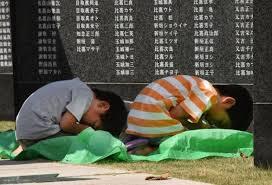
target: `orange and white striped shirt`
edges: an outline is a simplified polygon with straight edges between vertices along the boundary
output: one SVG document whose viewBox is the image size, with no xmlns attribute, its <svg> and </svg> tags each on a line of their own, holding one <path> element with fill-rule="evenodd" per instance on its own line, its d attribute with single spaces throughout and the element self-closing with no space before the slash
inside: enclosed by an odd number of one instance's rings
<svg viewBox="0 0 272 185">
<path fill-rule="evenodd" d="M 197 123 L 203 113 L 207 111 L 212 105 L 217 103 L 217 99 L 218 95 L 212 84 L 205 80 L 194 76 L 182 75 L 173 76 L 162 78 L 151 83 L 142 90 L 131 105 L 131 109 L 128 116 L 128 125 L 126 133 L 138 136 L 152 138 L 174 135 L 183 131 L 186 129 L 179 120 L 174 119 L 170 116 L 169 111 L 171 107 L 174 107 L 179 104 L 183 109 L 190 116 L 189 120 L 194 123 Z"/>
</svg>

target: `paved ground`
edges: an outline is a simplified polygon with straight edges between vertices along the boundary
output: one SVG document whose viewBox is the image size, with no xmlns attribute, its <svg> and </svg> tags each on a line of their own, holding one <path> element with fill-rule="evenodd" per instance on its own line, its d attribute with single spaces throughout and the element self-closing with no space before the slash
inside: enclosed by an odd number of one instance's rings
<svg viewBox="0 0 272 185">
<path fill-rule="evenodd" d="M 166 180 L 145 180 L 146 177 L 150 176 L 150 174 L 139 173 L 135 172 L 128 171 L 115 169 L 108 169 L 90 165 L 86 166 L 82 165 L 78 165 L 64 164 L 54 162 L 42 161 L 9 161 L 0 161 L 0 184 L 22 184 L 26 185 L 39 184 L 45 185 L 49 184 L 56 185 L 54 184 L 75 185 L 117 185 L 209 185 L 204 183 L 186 180 L 182 180 L 173 178 Z"/>
</svg>

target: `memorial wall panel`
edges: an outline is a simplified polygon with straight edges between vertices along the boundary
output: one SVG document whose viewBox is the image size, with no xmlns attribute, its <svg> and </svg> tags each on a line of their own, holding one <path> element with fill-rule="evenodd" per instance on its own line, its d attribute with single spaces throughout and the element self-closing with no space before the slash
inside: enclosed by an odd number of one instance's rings
<svg viewBox="0 0 272 185">
<path fill-rule="evenodd" d="M 32 82 L 46 82 L 55 79 L 69 78 L 71 75 L 78 76 L 86 82 L 97 82 L 130 83 L 139 82 L 146 83 L 163 76 L 173 75 L 181 73 L 200 76 L 216 83 L 226 83 L 253 84 L 253 0 L 230 0 L 226 1 L 204 0 L 105 0 L 75 0 L 71 1 L 59 0 L 29 0 L 27 1 L 14 1 L 14 12 L 16 12 L 15 27 L 20 28 L 16 35 L 15 46 L 21 50 L 15 50 L 17 58 L 15 65 L 22 69 L 16 72 L 17 81 Z M 27 75 L 24 71 L 31 71 Z"/>
<path fill-rule="evenodd" d="M 12 55 L 12 44 L 11 40 L 10 9 L 10 4 L 9 0 L 0 0 L 0 120 L 14 120 L 14 103 L 13 90 L 14 92 L 13 83 L 13 76 Z"/>
<path fill-rule="evenodd" d="M 14 46 L 14 62 L 17 69 L 14 75 L 18 94 L 24 94 L 15 100 L 17 110 L 28 95 L 38 87 L 51 81 L 67 79 L 77 76 L 90 85 L 104 88 L 111 84 L 123 98 L 133 100 L 141 87 L 155 79 L 170 75 L 183 74 L 196 75 L 217 84 L 228 84 L 233 83 L 243 85 L 252 92 L 253 84 L 253 0 L 229 0 L 225 1 L 207 0 L 79 0 L 38 0 L 18 1 L 12 0 Z"/>
</svg>

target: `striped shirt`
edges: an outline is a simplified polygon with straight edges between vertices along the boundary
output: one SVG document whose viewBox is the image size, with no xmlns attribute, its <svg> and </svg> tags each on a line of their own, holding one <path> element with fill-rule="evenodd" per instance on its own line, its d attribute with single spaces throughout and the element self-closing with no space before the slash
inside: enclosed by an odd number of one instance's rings
<svg viewBox="0 0 272 185">
<path fill-rule="evenodd" d="M 212 84 L 205 80 L 197 77 L 185 75 L 180 75 L 176 76 L 173 76 L 162 78 L 151 83 L 142 90 L 131 105 L 128 117 L 128 126 L 126 133 L 142 137 L 155 138 L 165 136 L 174 135 L 187 129 L 182 124 L 180 120 L 173 119 L 169 112 L 170 108 L 180 105 L 189 116 L 189 121 L 194 123 L 198 122 L 203 113 L 207 111 L 212 105 L 216 104 L 218 95 Z"/>
</svg>

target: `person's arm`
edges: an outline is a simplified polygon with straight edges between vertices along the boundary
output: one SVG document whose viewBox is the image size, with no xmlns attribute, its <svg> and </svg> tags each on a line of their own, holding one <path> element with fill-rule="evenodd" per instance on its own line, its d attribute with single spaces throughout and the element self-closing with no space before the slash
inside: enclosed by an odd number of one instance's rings
<svg viewBox="0 0 272 185">
<path fill-rule="evenodd" d="M 142 155 L 146 156 L 153 152 L 157 149 L 158 149 L 158 147 L 152 146 L 145 146 L 141 148 L 137 148 L 130 151 L 128 153 L 135 155 Z"/>
<path fill-rule="evenodd" d="M 169 112 L 171 117 L 175 119 L 180 120 L 183 118 L 188 118 L 189 116 L 189 114 L 179 105 L 176 106 L 171 108 L 170 108 Z"/>
<path fill-rule="evenodd" d="M 78 124 L 76 119 L 74 115 L 68 111 L 66 111 L 63 115 L 60 121 L 60 127 L 64 132 L 76 134 L 80 133 L 80 132 L 89 127 L 88 125 L 80 124 L 80 123 Z"/>
</svg>

